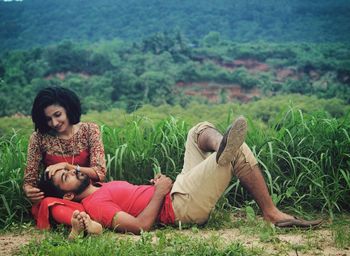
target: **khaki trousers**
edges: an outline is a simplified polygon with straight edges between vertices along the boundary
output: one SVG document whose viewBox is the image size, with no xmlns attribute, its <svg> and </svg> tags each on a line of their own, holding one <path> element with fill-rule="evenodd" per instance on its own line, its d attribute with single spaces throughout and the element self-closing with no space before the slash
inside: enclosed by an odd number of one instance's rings
<svg viewBox="0 0 350 256">
<path fill-rule="evenodd" d="M 198 146 L 198 137 L 207 127 L 215 128 L 214 125 L 208 122 L 202 122 L 193 127 L 188 134 L 185 149 L 184 163 L 182 171 L 177 177 L 173 185 L 171 192 L 172 203 L 175 215 L 175 222 L 188 223 L 204 224 L 208 219 L 210 214 L 218 200 L 228 186 L 234 174 L 239 178 L 246 175 L 252 171 L 252 167 L 256 165 L 257 161 L 248 146 L 244 143 L 237 152 L 231 165 L 223 166 L 219 166 L 216 162 L 216 153 L 210 153 L 202 151 Z"/>
</svg>

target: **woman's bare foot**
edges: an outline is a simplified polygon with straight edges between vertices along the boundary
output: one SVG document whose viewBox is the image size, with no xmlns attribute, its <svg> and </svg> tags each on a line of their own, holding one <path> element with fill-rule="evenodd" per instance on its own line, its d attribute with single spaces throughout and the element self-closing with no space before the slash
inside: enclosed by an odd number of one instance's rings
<svg viewBox="0 0 350 256">
<path fill-rule="evenodd" d="M 103 229 L 101 224 L 95 221 L 91 220 L 90 216 L 86 213 L 85 212 L 81 212 L 80 214 L 82 217 L 85 227 L 86 231 L 90 234 L 98 234 L 96 235 L 102 234 Z"/>
<path fill-rule="evenodd" d="M 72 228 L 70 233 L 68 237 L 68 239 L 72 240 L 79 236 L 80 233 L 84 231 L 85 227 L 84 219 L 80 212 L 77 210 L 76 209 L 73 213 L 71 221 Z"/>
</svg>

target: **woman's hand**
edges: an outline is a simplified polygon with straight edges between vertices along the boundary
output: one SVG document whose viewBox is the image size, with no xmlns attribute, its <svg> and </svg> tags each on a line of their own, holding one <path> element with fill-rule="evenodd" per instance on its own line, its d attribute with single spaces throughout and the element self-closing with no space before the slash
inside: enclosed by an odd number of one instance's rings
<svg viewBox="0 0 350 256">
<path fill-rule="evenodd" d="M 23 189 L 26 196 L 33 204 L 37 203 L 43 199 L 44 197 L 44 193 L 38 188 L 34 187 L 30 185 L 25 185 Z"/>
<path fill-rule="evenodd" d="M 69 165 L 65 162 L 60 162 L 62 163 L 58 163 L 53 165 L 48 166 L 45 171 L 45 174 L 48 173 L 48 179 L 52 179 L 50 178 L 59 170 L 63 169 L 67 169 L 67 165 Z"/>
</svg>

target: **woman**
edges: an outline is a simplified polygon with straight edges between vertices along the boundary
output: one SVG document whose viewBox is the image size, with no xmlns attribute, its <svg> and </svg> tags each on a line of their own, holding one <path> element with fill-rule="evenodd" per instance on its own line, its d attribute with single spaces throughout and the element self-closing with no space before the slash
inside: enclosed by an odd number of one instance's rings
<svg viewBox="0 0 350 256">
<path fill-rule="evenodd" d="M 34 101 L 31 114 L 35 129 L 30 138 L 28 149 L 27 165 L 25 171 L 23 188 L 26 196 L 33 203 L 32 212 L 37 222 L 37 227 L 41 229 L 46 229 L 50 227 L 49 216 L 58 223 L 62 224 L 71 225 L 74 210 L 81 212 L 85 211 L 80 203 L 72 202 L 61 199 L 49 197 L 45 197 L 44 193 L 38 188 L 38 181 L 43 172 L 47 172 L 45 176 L 51 177 L 57 170 L 64 169 L 77 173 L 81 172 L 86 174 L 94 181 L 103 181 L 106 173 L 106 169 L 103 144 L 101 138 L 99 128 L 96 124 L 80 122 L 81 112 L 81 107 L 80 100 L 74 92 L 68 89 L 61 87 L 49 87 L 39 91 Z"/>
</svg>

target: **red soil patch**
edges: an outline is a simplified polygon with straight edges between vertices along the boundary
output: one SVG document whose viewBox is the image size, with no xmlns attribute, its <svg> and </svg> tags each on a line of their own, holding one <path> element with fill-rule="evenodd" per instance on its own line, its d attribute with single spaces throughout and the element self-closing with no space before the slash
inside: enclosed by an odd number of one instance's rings
<svg viewBox="0 0 350 256">
<path fill-rule="evenodd" d="M 257 97 L 261 95 L 260 89 L 255 88 L 250 90 L 244 89 L 238 84 L 222 84 L 203 82 L 189 83 L 180 82 L 176 84 L 176 87 L 183 91 L 185 95 L 192 96 L 199 96 L 207 98 L 209 102 L 214 103 L 218 103 L 222 101 L 229 101 L 234 99 L 242 102 L 246 102 L 250 101 L 253 97 Z"/>
<path fill-rule="evenodd" d="M 299 77 L 299 76 L 295 70 L 288 68 L 280 68 L 282 69 L 277 69 L 275 73 L 276 75 L 276 80 L 279 81 L 283 81 L 287 79 L 287 78 L 298 79 Z"/>
<path fill-rule="evenodd" d="M 227 69 L 232 72 L 240 67 L 244 67 L 249 73 L 254 74 L 261 72 L 267 72 L 272 70 L 275 76 L 276 82 L 282 82 L 287 79 L 291 79 L 298 80 L 305 75 L 309 76 L 313 80 L 320 80 L 321 76 L 320 72 L 316 70 L 303 71 L 299 71 L 295 69 L 289 68 L 283 68 L 275 69 L 271 68 L 268 64 L 261 62 L 255 59 L 239 59 L 231 61 L 213 60 L 216 64 Z M 343 75 L 341 80 L 349 82 L 350 80 L 350 75 L 348 74 Z M 201 59 L 200 62 L 203 63 L 204 59 Z"/>
<path fill-rule="evenodd" d="M 259 61 L 252 59 L 247 59 L 243 60 L 237 60 L 233 61 L 233 64 L 237 67 L 244 67 L 252 72 L 266 72 L 269 70 L 269 66 L 267 64 L 259 62 Z"/>
<path fill-rule="evenodd" d="M 230 70 L 231 71 L 233 71 L 238 68 L 243 67 L 245 68 L 251 73 L 266 72 L 270 70 L 270 67 L 265 63 L 259 62 L 258 60 L 252 59 L 239 59 L 229 62 L 216 62 L 217 64 Z"/>
</svg>

